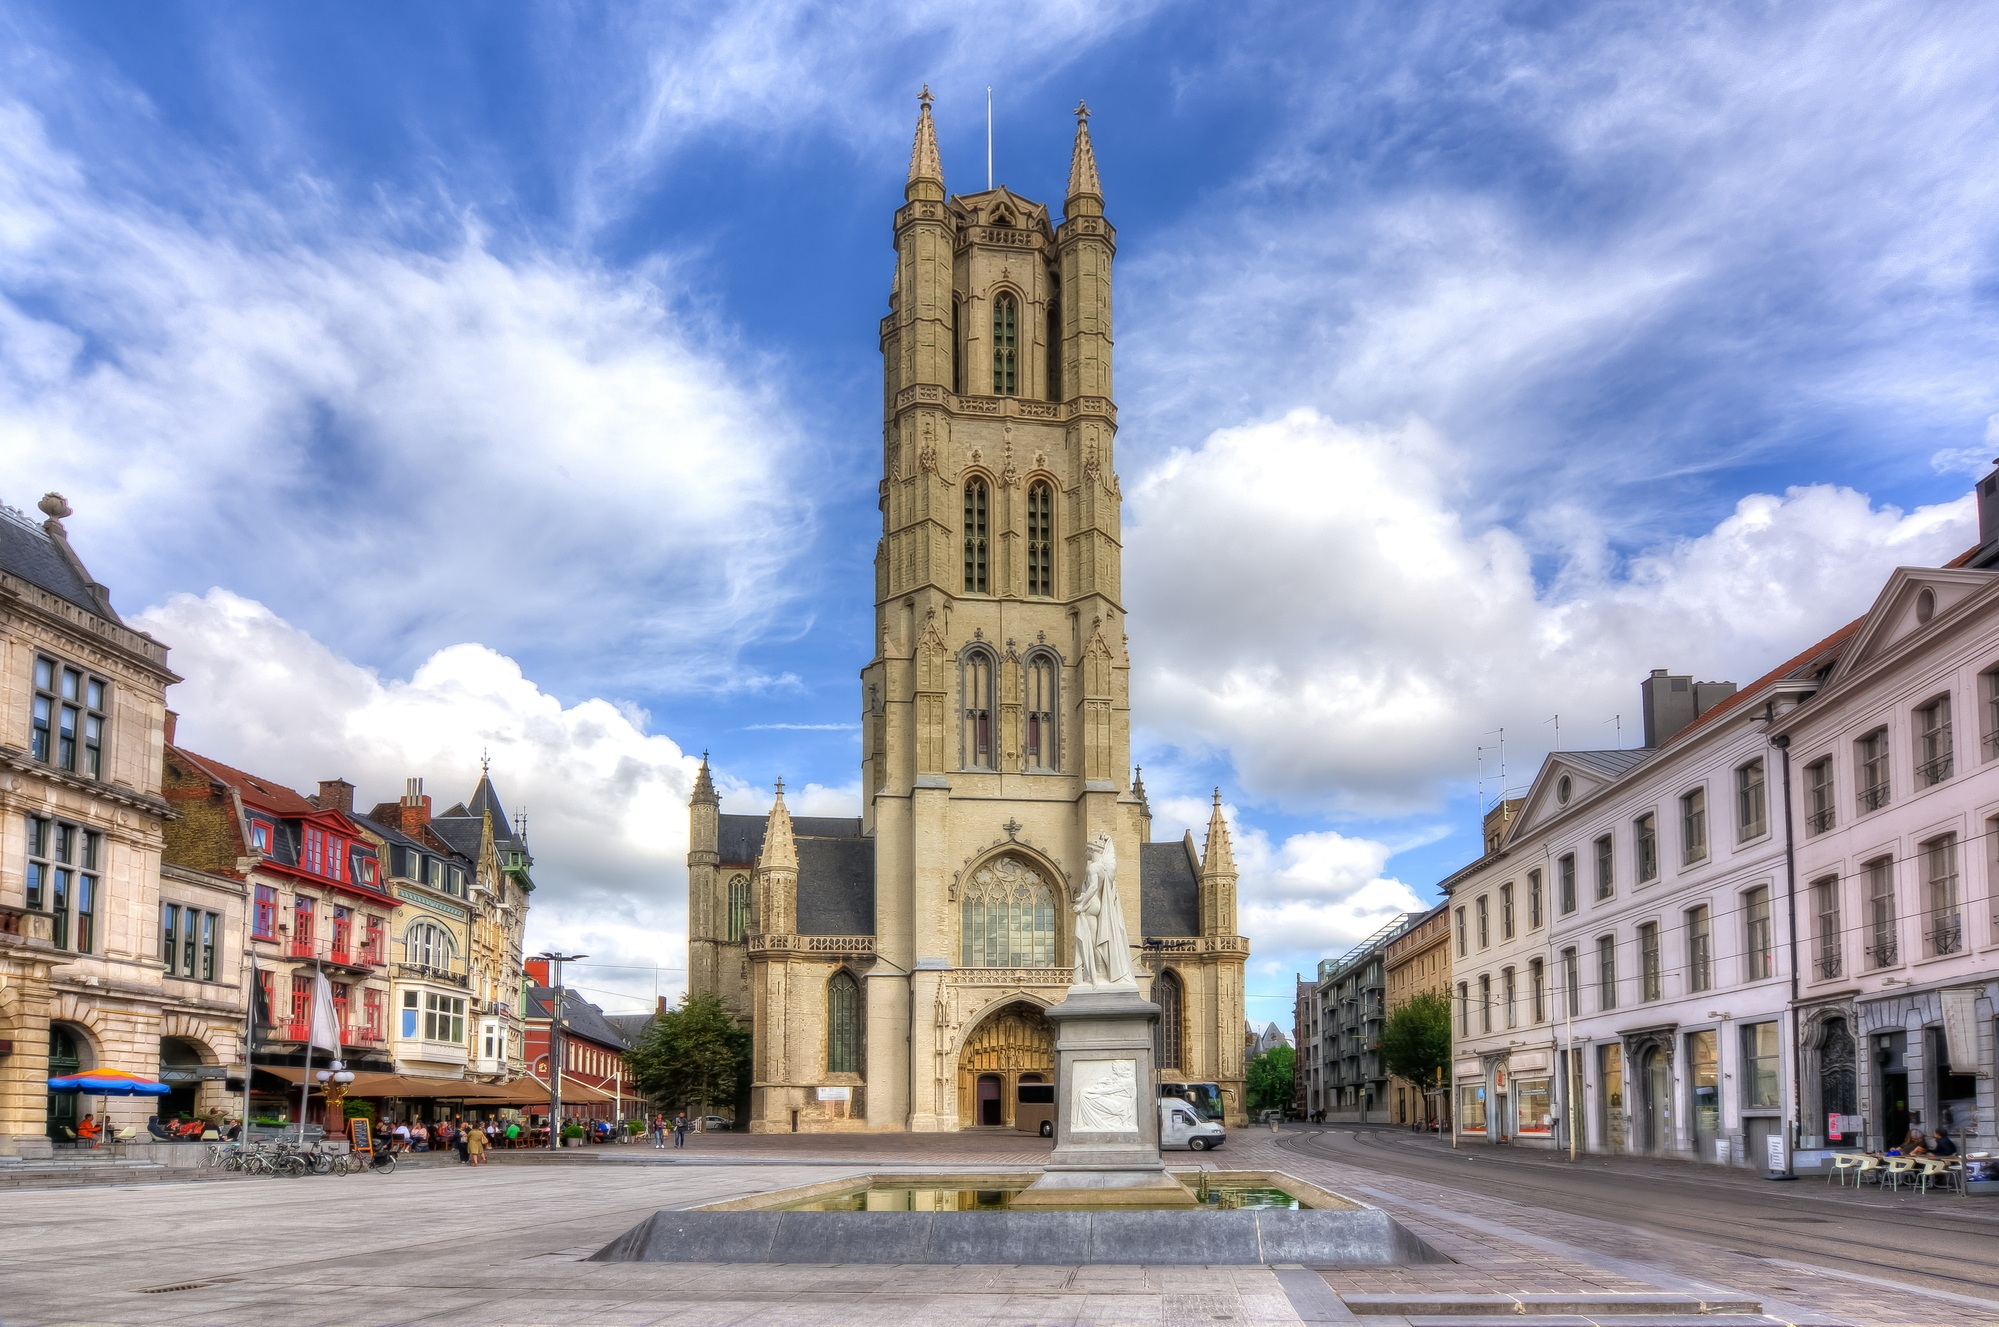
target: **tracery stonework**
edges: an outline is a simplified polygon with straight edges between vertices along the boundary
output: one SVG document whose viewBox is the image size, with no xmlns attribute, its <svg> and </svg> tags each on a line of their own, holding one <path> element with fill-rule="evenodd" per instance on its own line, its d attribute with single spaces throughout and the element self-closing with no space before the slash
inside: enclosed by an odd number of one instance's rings
<svg viewBox="0 0 1999 1327">
<path fill-rule="evenodd" d="M 792 817 L 779 794 L 768 816 L 723 815 L 705 762 L 690 809 L 690 987 L 715 994 L 753 1029 L 757 1078 L 740 1107 L 751 1130 L 943 1130 L 1011 1124 L 1021 1083 L 1055 1068 L 1042 1010 L 1061 1001 L 1076 978 L 1077 898 L 1107 901 L 1086 929 L 1105 950 L 1090 965 L 1118 979 L 1127 965 L 1109 951 L 1163 958 L 1182 994 L 1180 1080 L 1215 1082 L 1241 1121 L 1244 940 L 1236 934 L 1235 863 L 1219 805 L 1205 833 L 1153 843 L 1150 810 L 1130 763 L 1130 656 L 1123 618 L 1111 297 L 1115 245 L 1086 124 L 1079 121 L 1062 217 L 1004 187 L 949 196 L 927 100 L 921 109 L 904 202 L 894 219 L 896 271 L 888 315 L 878 324 L 886 385 L 873 657 L 861 668 L 861 812 L 851 819 Z M 830 983 L 844 961 L 862 985 L 862 1072 L 831 1082 L 828 1067 Z M 734 876 L 748 877 L 754 913 L 742 934 L 730 933 L 727 886 Z M 1130 962 L 1141 995 L 1165 969 Z M 1085 873 L 1093 841 L 1104 864 L 1093 888 Z M 852 1078 L 851 1112 L 831 1108 Z"/>
</svg>

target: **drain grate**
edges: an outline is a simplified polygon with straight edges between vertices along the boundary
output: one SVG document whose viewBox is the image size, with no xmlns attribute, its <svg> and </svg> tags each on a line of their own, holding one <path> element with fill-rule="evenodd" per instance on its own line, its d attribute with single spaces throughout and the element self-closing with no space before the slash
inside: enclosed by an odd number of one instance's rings
<svg viewBox="0 0 1999 1327">
<path fill-rule="evenodd" d="M 162 1286 L 141 1289 L 136 1293 L 147 1294 L 166 1294 L 204 1288 L 221 1284 L 226 1284 L 236 1278 L 219 1278 L 215 1279 L 174 1283 Z"/>
</svg>

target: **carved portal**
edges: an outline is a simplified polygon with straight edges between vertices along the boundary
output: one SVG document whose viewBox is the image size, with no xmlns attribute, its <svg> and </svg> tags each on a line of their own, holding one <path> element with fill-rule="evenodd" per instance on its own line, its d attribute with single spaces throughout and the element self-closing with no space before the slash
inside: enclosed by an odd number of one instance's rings
<svg viewBox="0 0 1999 1327">
<path fill-rule="evenodd" d="M 1016 1089 L 1021 1081 L 1054 1082 L 1054 1028 L 1037 1005 L 1019 1000 L 991 1013 L 967 1038 L 959 1055 L 958 1078 L 959 1123 L 964 1127 L 1013 1126 Z"/>
</svg>

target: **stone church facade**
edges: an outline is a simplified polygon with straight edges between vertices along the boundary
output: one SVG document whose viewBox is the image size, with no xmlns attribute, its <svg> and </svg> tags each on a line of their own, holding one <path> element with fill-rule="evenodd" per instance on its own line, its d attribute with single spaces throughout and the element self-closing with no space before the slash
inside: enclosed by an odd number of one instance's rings
<svg viewBox="0 0 1999 1327">
<path fill-rule="evenodd" d="M 1231 1121 L 1242 1121 L 1245 939 L 1237 934 L 1236 871 L 1218 799 L 1201 848 L 1192 836 L 1154 844 L 1145 792 L 1130 768 L 1129 664 L 1121 599 L 1120 491 L 1113 460 L 1111 277 L 1115 244 L 1081 107 L 1063 219 L 1004 188 L 947 196 L 926 91 L 903 206 L 895 215 L 896 279 L 880 334 L 886 374 L 881 538 L 876 557 L 876 655 L 862 671 L 863 814 L 855 819 L 792 817 L 779 793 L 768 816 L 723 815 L 705 763 L 690 805 L 690 989 L 716 995 L 754 1030 L 750 1130 L 938 1130 L 1014 1126 L 1020 1085 L 1054 1081 L 1054 1034 L 1042 1011 L 1063 999 L 1074 964 L 1069 898 L 1092 837 L 1109 834 L 1143 991 L 1163 1009 L 1155 1037 L 1161 1081 L 1217 1083 Z"/>
</svg>

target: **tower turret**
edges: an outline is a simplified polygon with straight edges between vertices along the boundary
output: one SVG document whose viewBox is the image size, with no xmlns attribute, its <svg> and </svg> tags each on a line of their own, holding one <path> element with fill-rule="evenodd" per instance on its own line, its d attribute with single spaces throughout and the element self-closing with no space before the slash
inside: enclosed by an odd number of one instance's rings
<svg viewBox="0 0 1999 1327">
<path fill-rule="evenodd" d="M 720 987 L 717 945 L 726 939 L 727 912 L 719 877 L 719 800 L 713 785 L 707 756 L 704 752 L 690 800 L 690 832 L 688 857 L 689 939 L 690 982 L 692 989 L 714 991 Z"/>
<path fill-rule="evenodd" d="M 796 892 L 798 873 L 798 859 L 792 821 L 783 798 L 783 780 L 778 779 L 775 800 L 767 819 L 764 840 L 755 868 L 760 928 L 766 936 L 792 936 L 796 930 Z"/>
<path fill-rule="evenodd" d="M 1207 936 L 1232 936 L 1236 934 L 1237 920 L 1236 890 L 1238 875 L 1233 856 L 1230 836 L 1217 787 L 1203 851 L 1200 880 L 1202 935 Z"/>
</svg>

